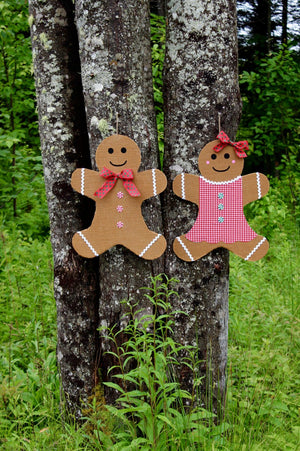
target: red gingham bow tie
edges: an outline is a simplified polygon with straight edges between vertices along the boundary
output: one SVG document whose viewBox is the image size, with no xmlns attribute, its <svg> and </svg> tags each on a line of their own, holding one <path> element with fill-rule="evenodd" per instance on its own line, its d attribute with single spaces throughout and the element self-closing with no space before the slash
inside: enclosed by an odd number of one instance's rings
<svg viewBox="0 0 300 451">
<path fill-rule="evenodd" d="M 132 169 L 126 169 L 117 174 L 104 167 L 100 172 L 100 176 L 101 176 L 107 179 L 104 183 L 94 194 L 96 196 L 102 199 L 116 184 L 118 178 L 123 180 L 123 185 L 129 194 L 133 197 L 137 197 L 141 195 L 136 186 L 131 180 L 133 180 L 133 173 Z"/>
<path fill-rule="evenodd" d="M 231 142 L 229 138 L 224 131 L 221 131 L 216 138 L 220 140 L 220 144 L 218 144 L 212 149 L 218 152 L 222 150 L 222 149 L 228 145 L 230 145 L 234 147 L 236 153 L 239 158 L 243 158 L 247 157 L 247 155 L 244 150 L 249 150 L 248 141 Z"/>
</svg>

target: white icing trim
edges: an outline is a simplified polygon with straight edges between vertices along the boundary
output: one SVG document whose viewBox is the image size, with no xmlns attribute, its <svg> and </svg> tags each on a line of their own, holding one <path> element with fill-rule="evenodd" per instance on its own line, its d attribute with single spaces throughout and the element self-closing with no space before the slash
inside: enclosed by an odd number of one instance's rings
<svg viewBox="0 0 300 451">
<path fill-rule="evenodd" d="M 155 169 L 152 169 L 152 176 L 153 188 L 153 192 L 154 196 L 157 195 L 157 189 L 156 180 L 156 176 Z"/>
<path fill-rule="evenodd" d="M 258 172 L 256 172 L 257 189 L 258 191 L 258 198 L 259 200 L 262 196 L 261 193 L 261 189 L 260 176 Z"/>
<path fill-rule="evenodd" d="M 185 194 L 185 180 L 184 173 L 182 173 L 181 176 L 181 195 L 182 199 L 186 199 Z"/>
<path fill-rule="evenodd" d="M 83 240 L 89 248 L 94 254 L 96 256 L 98 256 L 99 255 L 88 240 L 86 238 L 80 230 L 78 233 Z"/>
<path fill-rule="evenodd" d="M 193 257 L 186 246 L 185 245 L 180 238 L 181 237 L 177 237 L 178 242 L 179 242 L 186 253 L 192 262 L 193 261 L 194 261 Z"/>
<path fill-rule="evenodd" d="M 141 258 L 149 249 L 161 236 L 161 234 L 158 234 L 144 249 L 139 255 Z"/>
<path fill-rule="evenodd" d="M 84 195 L 84 191 L 85 179 L 85 175 L 84 168 L 82 168 L 81 171 L 81 194 Z"/>
<path fill-rule="evenodd" d="M 250 257 L 251 259 L 251 257 L 266 240 L 266 239 L 264 236 L 262 239 L 254 248 L 248 255 L 245 259 L 245 260 L 249 260 Z"/>
<path fill-rule="evenodd" d="M 204 180 L 206 182 L 210 184 L 217 185 L 225 185 L 236 182 L 237 180 L 241 178 L 241 175 L 240 175 L 233 179 L 226 181 L 220 182 L 216 182 L 209 180 L 208 180 L 204 177 L 200 175 L 200 178 Z"/>
</svg>

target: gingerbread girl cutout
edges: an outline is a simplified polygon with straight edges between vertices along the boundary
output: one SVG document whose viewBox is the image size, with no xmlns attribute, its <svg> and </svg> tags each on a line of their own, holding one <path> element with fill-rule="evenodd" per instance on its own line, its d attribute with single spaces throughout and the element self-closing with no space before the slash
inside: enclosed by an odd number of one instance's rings
<svg viewBox="0 0 300 451">
<path fill-rule="evenodd" d="M 167 182 L 165 176 L 160 170 L 152 169 L 142 172 L 138 172 L 141 161 L 140 151 L 136 143 L 127 136 L 114 135 L 102 140 L 96 152 L 96 163 L 101 172 L 99 172 L 83 168 L 76 169 L 72 175 L 71 184 L 74 190 L 96 201 L 96 208 L 94 217 L 90 227 L 75 234 L 72 241 L 72 245 L 79 255 L 88 258 L 92 258 L 101 254 L 119 243 L 141 257 L 150 260 L 160 257 L 166 249 L 166 241 L 162 235 L 149 230 L 143 218 L 141 211 L 141 205 L 143 201 L 162 192 L 166 187 Z"/>
<path fill-rule="evenodd" d="M 269 244 L 265 237 L 257 235 L 251 228 L 247 222 L 243 212 L 243 207 L 247 204 L 264 196 L 269 191 L 269 182 L 266 176 L 259 172 L 241 176 L 248 146 L 247 141 L 231 142 L 225 132 L 220 132 L 216 140 L 209 143 L 201 150 L 198 160 L 198 165 L 201 176 L 181 173 L 173 180 L 173 189 L 176 195 L 186 200 L 196 203 L 199 208 L 198 214 L 195 224 L 189 232 L 176 238 L 173 244 L 174 251 L 179 258 L 186 261 L 194 261 L 202 257 L 214 249 L 220 247 L 228 249 L 246 260 L 253 261 L 261 259 L 268 252 Z"/>
</svg>

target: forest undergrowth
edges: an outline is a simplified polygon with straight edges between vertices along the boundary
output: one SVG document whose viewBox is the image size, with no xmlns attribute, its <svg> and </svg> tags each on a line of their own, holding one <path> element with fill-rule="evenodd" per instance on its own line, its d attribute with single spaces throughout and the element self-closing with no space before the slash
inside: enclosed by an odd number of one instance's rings
<svg viewBox="0 0 300 451">
<path fill-rule="evenodd" d="M 191 442 L 189 446 L 180 441 L 186 434 L 182 428 L 176 433 L 182 436 L 171 449 L 276 450 L 296 450 L 300 443 L 299 402 L 299 258 L 298 251 L 300 242 L 296 211 L 287 202 L 289 188 L 287 183 L 273 179 L 269 196 L 247 207 L 247 217 L 255 230 L 267 236 L 270 242 L 270 250 L 265 258 L 256 263 L 246 262 L 234 255 L 230 255 L 230 271 L 228 387 L 224 420 L 220 427 L 209 420 L 209 415 L 202 413 L 200 433 Z M 53 267 L 50 242 L 47 237 L 39 239 L 19 227 L 17 221 L 7 220 L 3 218 L 0 228 L 1 241 L 0 256 L 1 323 L 0 328 L 0 448 L 7 450 L 40 450 L 48 448 L 60 450 L 117 449 L 151 449 L 145 441 L 134 442 L 134 437 L 125 433 L 128 447 L 118 447 L 115 425 L 105 423 L 105 418 L 95 420 L 95 415 L 88 419 L 90 426 L 76 429 L 74 424 L 64 421 L 63 408 L 60 404 L 60 382 L 56 364 L 56 311 L 52 288 Z M 111 441 L 109 446 L 103 444 L 103 431 Z M 162 449 L 158 441 L 154 449 Z M 100 420 L 102 435 L 98 434 Z M 41 215 L 46 213 L 43 205 Z"/>
</svg>

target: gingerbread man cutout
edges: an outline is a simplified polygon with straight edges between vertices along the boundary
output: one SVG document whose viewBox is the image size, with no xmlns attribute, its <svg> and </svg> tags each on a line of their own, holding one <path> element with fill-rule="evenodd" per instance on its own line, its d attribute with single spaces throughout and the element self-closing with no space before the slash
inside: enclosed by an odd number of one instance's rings
<svg viewBox="0 0 300 451">
<path fill-rule="evenodd" d="M 159 169 L 152 169 L 142 172 L 138 172 L 141 161 L 140 151 L 136 143 L 127 136 L 113 135 L 103 140 L 98 147 L 96 153 L 96 162 L 99 172 L 83 168 L 77 169 L 73 172 L 71 182 L 73 189 L 95 201 L 96 207 L 94 218 L 90 227 L 77 233 L 73 236 L 72 245 L 78 254 L 87 258 L 92 258 L 101 254 L 119 243 L 144 259 L 152 260 L 161 256 L 166 248 L 166 240 L 162 235 L 149 230 L 143 218 L 141 211 L 141 205 L 143 201 L 162 192 L 166 187 L 167 183 L 165 175 Z"/>
<path fill-rule="evenodd" d="M 254 173 L 241 176 L 244 164 L 244 158 L 248 155 L 243 151 L 248 149 L 247 141 L 235 143 L 230 141 L 228 137 L 224 132 L 220 132 L 216 140 L 209 143 L 201 150 L 198 160 L 198 165 L 201 176 L 181 173 L 173 180 L 173 189 L 176 195 L 186 200 L 196 203 L 199 208 L 198 214 L 195 224 L 189 232 L 176 238 L 173 244 L 174 251 L 179 258 L 186 261 L 194 261 L 202 257 L 214 249 L 220 247 L 228 249 L 246 260 L 253 261 L 261 259 L 268 252 L 269 244 L 265 237 L 257 235 L 251 228 L 247 222 L 243 212 L 243 207 L 247 204 L 264 196 L 269 191 L 269 182 L 266 176 L 260 173 Z"/>
</svg>

